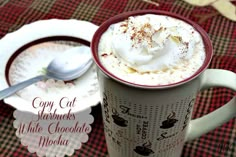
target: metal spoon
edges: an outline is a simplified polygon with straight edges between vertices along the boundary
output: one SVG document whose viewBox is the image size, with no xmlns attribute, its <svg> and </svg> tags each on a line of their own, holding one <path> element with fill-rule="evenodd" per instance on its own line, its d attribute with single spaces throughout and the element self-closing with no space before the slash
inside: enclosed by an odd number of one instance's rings
<svg viewBox="0 0 236 157">
<path fill-rule="evenodd" d="M 12 86 L 1 91 L 0 92 L 0 100 L 1 100 L 28 86 L 39 81 L 52 78 L 52 79 L 59 80 L 63 80 L 65 81 L 72 80 L 81 76 L 82 75 L 89 69 L 93 62 L 92 60 L 92 56 L 90 50 L 90 48 L 85 46 L 80 46 L 78 47 L 74 47 L 67 50 L 61 55 L 52 60 L 48 66 L 46 70 L 46 74 L 44 75 L 37 76 L 28 80 L 22 82 L 18 84 Z"/>
</svg>

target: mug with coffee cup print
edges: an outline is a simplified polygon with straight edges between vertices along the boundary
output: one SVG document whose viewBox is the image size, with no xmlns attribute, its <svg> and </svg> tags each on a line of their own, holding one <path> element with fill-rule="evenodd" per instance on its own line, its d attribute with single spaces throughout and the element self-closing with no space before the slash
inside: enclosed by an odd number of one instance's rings
<svg viewBox="0 0 236 157">
<path fill-rule="evenodd" d="M 199 91 L 212 87 L 226 87 L 236 91 L 236 74 L 230 71 L 217 69 L 207 69 L 213 54 L 213 50 L 211 42 L 206 32 L 198 25 L 186 18 L 172 13 L 154 10 L 143 10 L 124 13 L 113 17 L 104 22 L 98 29 L 94 35 L 91 45 L 94 60 L 98 68 L 97 72 L 100 88 L 101 99 L 104 128 L 109 156 L 112 157 L 140 157 L 144 156 L 157 157 L 180 157 L 185 142 L 196 138 L 212 130 L 233 118 L 236 116 L 236 98 L 234 97 L 226 104 L 209 114 L 197 119 L 191 120 L 192 111 L 196 96 Z"/>
</svg>

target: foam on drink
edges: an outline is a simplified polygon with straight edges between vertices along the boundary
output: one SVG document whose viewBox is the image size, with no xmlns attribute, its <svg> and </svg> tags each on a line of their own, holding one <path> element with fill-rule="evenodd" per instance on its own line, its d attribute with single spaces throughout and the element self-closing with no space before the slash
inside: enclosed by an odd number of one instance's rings
<svg viewBox="0 0 236 157">
<path fill-rule="evenodd" d="M 129 82 L 144 85 L 163 85 L 175 83 L 185 79 L 192 75 L 200 68 L 204 61 L 205 57 L 204 45 L 200 34 L 190 25 L 180 20 L 168 16 L 147 14 L 138 16 L 130 17 L 124 21 L 111 25 L 102 36 L 99 43 L 99 57 L 101 62 L 106 69 L 118 77 Z"/>
</svg>

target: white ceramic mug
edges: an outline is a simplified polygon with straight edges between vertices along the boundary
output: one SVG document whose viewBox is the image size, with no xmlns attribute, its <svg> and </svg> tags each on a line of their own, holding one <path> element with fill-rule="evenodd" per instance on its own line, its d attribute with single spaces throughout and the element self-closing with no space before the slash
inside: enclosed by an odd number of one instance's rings
<svg viewBox="0 0 236 157">
<path fill-rule="evenodd" d="M 209 38 L 204 30 L 200 26 L 185 18 L 175 14 L 166 12 L 151 10 L 144 10 L 125 13 L 112 17 L 100 26 L 94 35 L 91 45 L 94 59 L 98 67 L 98 77 L 100 88 L 105 135 L 110 157 L 137 157 L 141 156 L 160 157 L 179 157 L 181 153 L 185 141 L 191 140 L 200 136 L 219 126 L 236 116 L 236 97 L 232 98 L 231 101 L 215 111 L 198 119 L 191 120 L 192 111 L 196 96 L 199 91 L 207 88 L 220 86 L 229 88 L 236 91 L 236 74 L 230 71 L 217 69 L 207 69 L 212 57 L 212 46 Z M 98 44 L 101 36 L 111 24 L 116 23 L 125 19 L 130 16 L 150 14 L 160 14 L 177 18 L 182 20 L 192 25 L 201 35 L 204 42 L 206 54 L 206 58 L 201 68 L 191 77 L 180 82 L 168 85 L 160 86 L 147 86 L 130 83 L 118 78 L 106 70 L 100 62 L 98 56 Z"/>
</svg>

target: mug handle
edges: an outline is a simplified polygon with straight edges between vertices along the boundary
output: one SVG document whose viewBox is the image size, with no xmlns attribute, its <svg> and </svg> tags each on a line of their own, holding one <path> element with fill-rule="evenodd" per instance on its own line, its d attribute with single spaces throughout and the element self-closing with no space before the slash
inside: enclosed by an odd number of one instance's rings
<svg viewBox="0 0 236 157">
<path fill-rule="evenodd" d="M 221 107 L 210 113 L 200 118 L 195 119 L 190 121 L 188 129 L 186 139 L 184 140 L 189 141 L 199 137 L 204 134 L 205 134 L 219 126 L 220 126 L 236 116 L 236 96 L 234 96 L 230 101 Z M 236 74 L 232 72 L 227 70 L 213 69 L 208 69 L 202 74 L 201 90 L 207 89 L 213 87 L 224 87 L 229 88 L 235 91 L 236 91 Z"/>
</svg>

